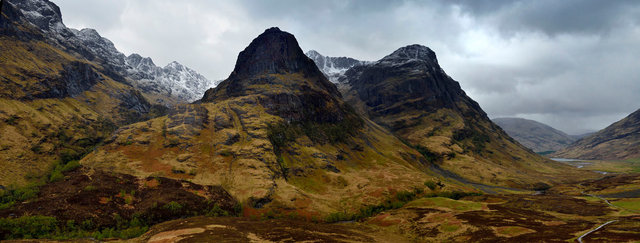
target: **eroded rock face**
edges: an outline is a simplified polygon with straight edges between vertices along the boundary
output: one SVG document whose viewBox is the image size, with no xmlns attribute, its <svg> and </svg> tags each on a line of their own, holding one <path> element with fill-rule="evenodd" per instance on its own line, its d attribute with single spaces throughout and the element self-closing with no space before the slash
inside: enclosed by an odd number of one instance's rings
<svg viewBox="0 0 640 243">
<path fill-rule="evenodd" d="M 464 103 L 474 112 L 484 115 L 478 104 L 469 98 L 461 88 L 458 82 L 452 79 L 440 68 L 434 52 L 426 47 L 418 45 L 411 45 L 399 49 L 378 61 L 367 65 L 357 66 L 347 71 L 344 78 L 362 101 L 368 106 L 372 117 L 398 114 L 413 109 L 432 111 L 443 108 L 450 108 L 456 110 L 460 110 L 459 102 Z"/>
<path fill-rule="evenodd" d="M 86 91 L 103 79 L 101 75 L 95 71 L 91 65 L 81 62 L 72 62 L 63 66 L 63 70 L 59 73 L 58 77 L 52 79 L 45 77 L 36 85 L 24 87 L 25 93 L 30 95 L 23 98 L 29 99 L 36 98 L 57 98 L 74 97 Z"/>
</svg>

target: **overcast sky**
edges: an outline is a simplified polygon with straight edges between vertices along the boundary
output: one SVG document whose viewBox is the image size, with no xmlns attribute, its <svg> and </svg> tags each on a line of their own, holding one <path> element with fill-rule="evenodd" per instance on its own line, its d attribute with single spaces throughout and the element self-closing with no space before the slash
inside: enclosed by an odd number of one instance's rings
<svg viewBox="0 0 640 243">
<path fill-rule="evenodd" d="M 423 1 L 324 0 L 312 1 L 286 0 L 280 1 L 136 0 L 52 0 L 61 7 L 65 24 L 74 28 L 95 28 L 126 54 L 136 53 L 152 57 L 156 65 L 163 66 L 174 60 L 193 68 L 212 80 L 225 79 L 232 70 L 239 52 L 268 27 L 275 26 L 296 36 L 303 50 L 315 50 L 328 56 L 349 56 L 357 59 L 375 61 L 404 45 L 421 44 L 429 47 L 437 53 L 440 64 L 491 117 L 522 117 L 540 121 L 571 134 L 601 129 L 640 108 L 640 1 L 568 0 L 503 1 L 499 0 Z"/>
</svg>

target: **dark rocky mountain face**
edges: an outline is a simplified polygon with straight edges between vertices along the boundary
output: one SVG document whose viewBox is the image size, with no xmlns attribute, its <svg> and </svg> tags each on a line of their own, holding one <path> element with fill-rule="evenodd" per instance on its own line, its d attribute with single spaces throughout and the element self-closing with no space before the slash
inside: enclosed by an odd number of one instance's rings
<svg viewBox="0 0 640 243">
<path fill-rule="evenodd" d="M 300 72 L 311 75 L 315 75 L 318 71 L 311 60 L 306 57 L 300 48 L 294 36 L 275 27 L 266 30 L 252 41 L 248 47 L 239 54 L 234 70 L 229 78 L 234 79 L 255 76 L 259 74 L 280 74 Z"/>
<path fill-rule="evenodd" d="M 402 113 L 412 109 L 417 109 L 432 112 L 442 108 L 448 108 L 462 112 L 462 109 L 467 109 L 481 116 L 486 116 L 477 103 L 466 96 L 458 83 L 450 78 L 439 66 L 434 52 L 427 47 L 416 45 L 412 45 L 399 49 L 377 62 L 367 65 L 357 66 L 346 72 L 345 77 L 352 90 L 356 92 L 359 99 L 365 102 L 371 117 L 387 116 Z M 395 129 L 393 124 L 386 124 Z"/>
<path fill-rule="evenodd" d="M 348 118 L 355 119 L 355 115 L 348 106 L 341 101 L 341 95 L 336 86 L 327 80 L 312 60 L 305 55 L 300 48 L 294 36 L 277 28 L 270 28 L 253 40 L 249 46 L 239 54 L 234 70 L 226 81 L 220 83 L 218 87 L 207 91 L 202 101 L 209 102 L 235 97 L 257 95 L 260 103 L 273 113 L 293 122 L 338 122 Z"/>
<path fill-rule="evenodd" d="M 564 149 L 552 154 L 552 156 L 563 158 L 592 159 L 601 160 L 618 160 L 635 159 L 640 158 L 640 110 L 637 110 L 625 118 L 619 121 L 614 123 L 606 128 L 579 140 Z"/>
<path fill-rule="evenodd" d="M 509 134 L 509 135 L 528 148 L 536 152 L 550 152 L 557 151 L 568 146 L 568 145 L 577 140 L 563 132 L 541 123 L 531 120 L 519 118 L 497 118 L 492 120 Z"/>
<path fill-rule="evenodd" d="M 532 187 L 533 182 L 553 178 L 548 172 L 558 173 L 563 166 L 543 158 L 524 147 L 510 137 L 499 127 L 492 122 L 478 104 L 465 94 L 458 83 L 446 74 L 439 65 L 435 53 L 427 47 L 416 45 L 411 45 L 399 49 L 378 61 L 354 67 L 348 70 L 340 81 L 341 90 L 347 102 L 354 106 L 357 111 L 389 129 L 408 143 L 429 155 L 437 163 L 432 166 L 434 170 L 445 169 L 445 173 L 478 182 L 515 187 Z"/>
</svg>

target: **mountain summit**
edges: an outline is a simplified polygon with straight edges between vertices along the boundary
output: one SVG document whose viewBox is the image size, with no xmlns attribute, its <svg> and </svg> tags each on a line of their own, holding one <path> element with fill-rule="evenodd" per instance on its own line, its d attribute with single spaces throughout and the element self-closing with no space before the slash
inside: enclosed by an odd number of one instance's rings
<svg viewBox="0 0 640 243">
<path fill-rule="evenodd" d="M 417 60 L 425 61 L 430 63 L 431 65 L 436 66 L 438 65 L 436 55 L 434 51 L 427 47 L 418 44 L 409 45 L 398 49 L 397 50 L 381 59 L 380 62 L 385 62 L 396 63 L 404 61 Z"/>
<path fill-rule="evenodd" d="M 341 95 L 336 86 L 327 80 L 312 60 L 307 57 L 300 48 L 295 37 L 274 27 L 267 30 L 256 38 L 239 54 L 234 70 L 226 81 L 221 82 L 218 87 L 207 91 L 201 101 L 208 102 L 249 95 L 256 95 L 260 102 L 266 106 L 269 111 L 283 117 L 289 121 L 304 121 L 335 122 L 344 120 L 348 115 L 348 109 L 341 100 Z"/>
<path fill-rule="evenodd" d="M 249 46 L 239 54 L 234 70 L 229 78 L 232 79 L 258 75 L 259 74 L 278 74 L 300 72 L 308 74 L 316 74 L 317 69 L 312 61 L 306 57 L 300 48 L 296 39 L 292 34 L 282 31 L 278 27 L 273 27 L 266 30 L 251 42 Z"/>
</svg>

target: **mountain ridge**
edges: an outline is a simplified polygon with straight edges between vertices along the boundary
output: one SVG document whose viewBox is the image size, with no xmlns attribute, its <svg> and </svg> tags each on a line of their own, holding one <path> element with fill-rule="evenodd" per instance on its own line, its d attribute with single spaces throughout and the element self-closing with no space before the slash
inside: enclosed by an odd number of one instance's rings
<svg viewBox="0 0 640 243">
<path fill-rule="evenodd" d="M 354 66 L 369 63 L 366 61 L 362 61 L 358 60 L 348 57 L 334 57 L 324 56 L 318 52 L 314 50 L 310 50 L 304 54 L 315 62 L 318 67 L 332 83 L 339 83 L 340 78 L 343 77 L 345 72 L 350 68 Z"/>
<path fill-rule="evenodd" d="M 512 137 L 525 146 L 536 152 L 542 152 L 557 151 L 568 146 L 576 140 L 571 136 L 561 131 L 542 123 L 532 120 L 520 118 L 494 118 L 493 121 L 501 127 Z"/>
<path fill-rule="evenodd" d="M 99 34 L 95 29 L 87 28 L 79 30 L 66 27 L 63 22 L 62 15 L 58 6 L 47 0 L 27 0 L 25 1 L 8 1 L 9 4 L 15 4 L 28 22 L 36 26 L 45 32 L 56 45 L 60 45 L 66 49 L 79 53 L 88 60 L 100 63 L 106 67 L 104 71 L 113 76 L 121 75 L 131 77 L 132 83 L 144 91 L 159 95 L 172 96 L 183 102 L 191 102 L 200 98 L 205 90 L 213 86 L 213 82 L 186 66 L 186 70 L 179 70 L 168 68 L 170 65 L 162 68 L 158 67 L 162 71 L 146 73 L 147 79 L 136 79 L 137 75 L 144 70 L 138 70 L 127 64 L 128 57 L 117 50 L 113 42 Z M 166 104 L 175 103 L 169 99 L 160 101 Z M 124 82 L 125 77 L 114 77 L 118 81 Z"/>
<path fill-rule="evenodd" d="M 624 118 L 593 134 L 582 138 L 578 140 L 566 148 L 555 153 L 552 156 L 564 158 L 586 159 L 609 160 L 624 160 L 640 158 L 640 110 L 637 110 Z"/>
</svg>

